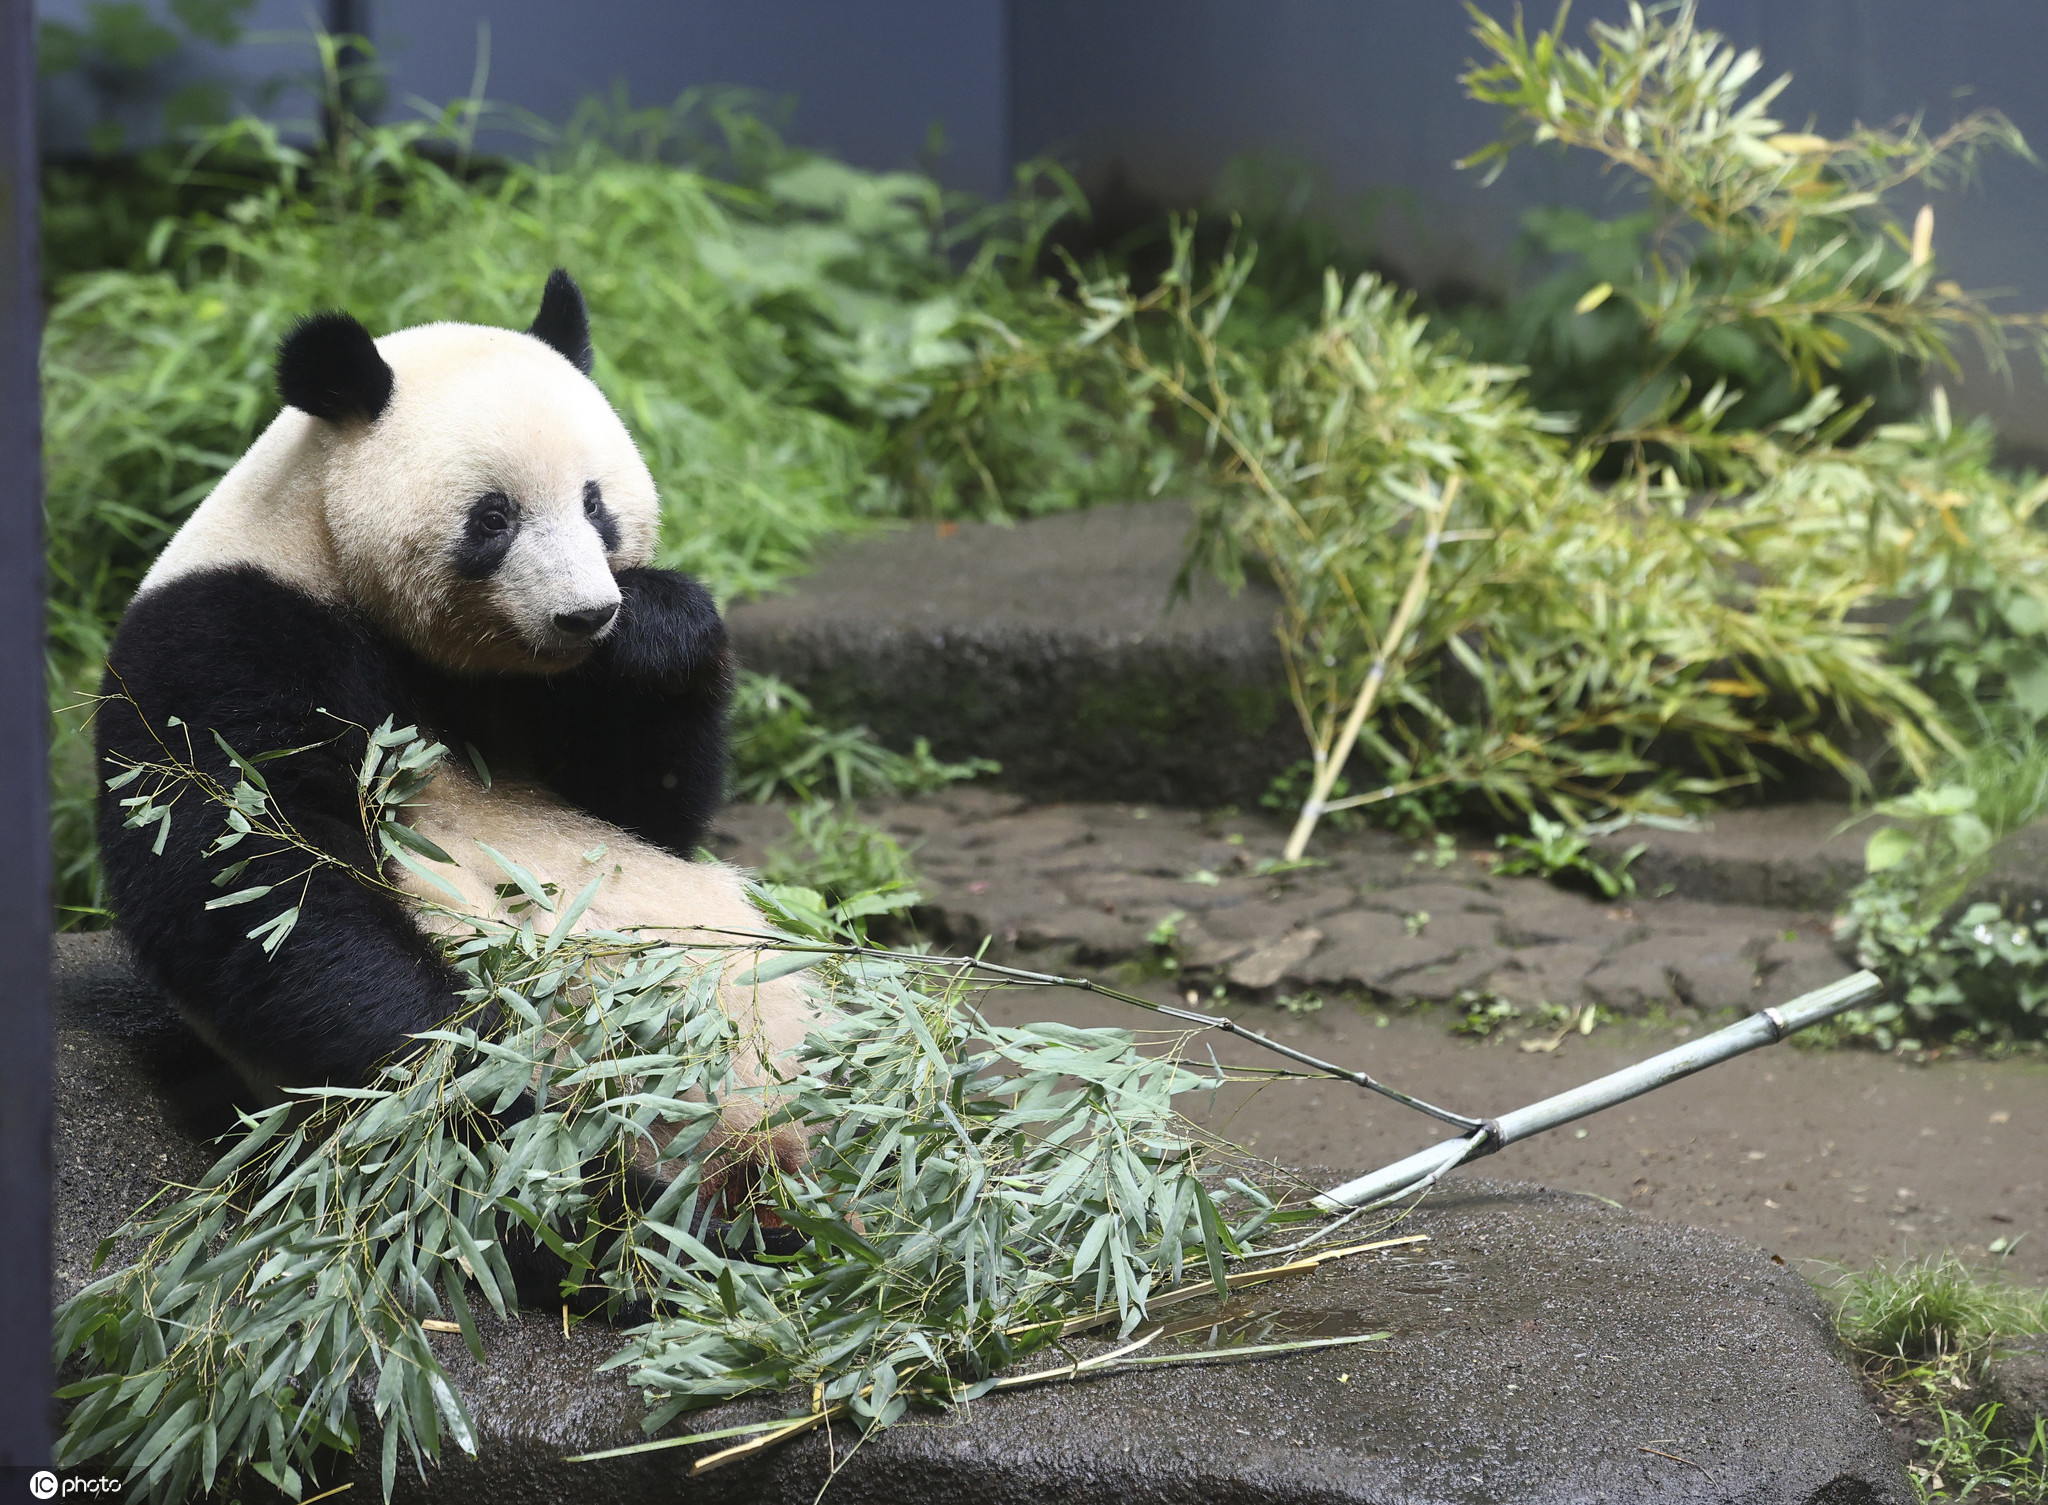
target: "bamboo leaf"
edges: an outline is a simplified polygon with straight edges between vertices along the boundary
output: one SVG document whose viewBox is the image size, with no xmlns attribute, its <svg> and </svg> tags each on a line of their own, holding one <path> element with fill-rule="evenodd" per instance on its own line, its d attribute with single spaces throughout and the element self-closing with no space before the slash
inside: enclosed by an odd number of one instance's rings
<svg viewBox="0 0 2048 1505">
<path fill-rule="evenodd" d="M 504 871 L 535 906 L 552 914 L 555 907 L 539 880 L 529 871 L 481 840 L 475 843 Z"/>
</svg>

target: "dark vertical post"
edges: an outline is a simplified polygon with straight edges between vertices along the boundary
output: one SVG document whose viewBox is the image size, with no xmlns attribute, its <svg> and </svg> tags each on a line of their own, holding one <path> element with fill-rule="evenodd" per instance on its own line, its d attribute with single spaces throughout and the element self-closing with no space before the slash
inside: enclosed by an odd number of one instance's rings
<svg viewBox="0 0 2048 1505">
<path fill-rule="evenodd" d="M 42 621 L 40 435 L 37 360 L 41 314 L 37 246 L 38 171 L 33 132 L 35 88 L 32 0 L 0 0 L 0 1467 L 46 1465 L 50 1449 L 50 1209 L 52 1109 L 50 983 L 50 861 L 47 807 Z"/>
</svg>

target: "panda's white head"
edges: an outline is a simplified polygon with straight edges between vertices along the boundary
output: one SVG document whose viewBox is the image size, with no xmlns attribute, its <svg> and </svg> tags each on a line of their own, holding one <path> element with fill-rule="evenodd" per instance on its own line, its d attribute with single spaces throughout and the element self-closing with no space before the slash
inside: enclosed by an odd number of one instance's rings
<svg viewBox="0 0 2048 1505">
<path fill-rule="evenodd" d="M 183 529 L 144 584 L 209 565 L 248 561 L 347 604 L 430 661 L 459 672 L 555 672 L 575 665 L 610 631 L 622 598 L 614 572 L 651 561 L 659 513 L 653 480 L 620 419 L 588 376 L 592 351 L 584 302 L 574 281 L 559 269 L 548 278 L 537 318 L 526 332 L 454 323 L 429 324 L 374 339 L 344 312 L 303 319 L 280 343 L 277 389 L 289 407 Z"/>
</svg>

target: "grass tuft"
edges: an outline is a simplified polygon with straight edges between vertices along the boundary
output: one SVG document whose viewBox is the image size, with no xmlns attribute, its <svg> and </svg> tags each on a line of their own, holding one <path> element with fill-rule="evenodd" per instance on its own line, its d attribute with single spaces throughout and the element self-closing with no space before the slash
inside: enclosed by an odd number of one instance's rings
<svg viewBox="0 0 2048 1505">
<path fill-rule="evenodd" d="M 1836 1292 L 1840 1331 L 1853 1348 L 1887 1364 L 1917 1364 L 1948 1359 L 1970 1362 L 1981 1358 L 1998 1337 L 2048 1331 L 2048 1291 L 2031 1291 L 1981 1276 L 1952 1253 L 1948 1252 L 1844 1277 Z"/>
</svg>

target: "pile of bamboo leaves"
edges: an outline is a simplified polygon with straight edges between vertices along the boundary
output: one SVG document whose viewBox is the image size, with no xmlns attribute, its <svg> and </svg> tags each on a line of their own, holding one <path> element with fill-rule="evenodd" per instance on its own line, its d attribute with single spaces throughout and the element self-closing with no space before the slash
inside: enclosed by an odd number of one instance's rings
<svg viewBox="0 0 2048 1505">
<path fill-rule="evenodd" d="M 169 1190 L 115 1238 L 137 1257 L 68 1301 L 57 1317 L 57 1359 L 76 1373 L 59 1461 L 117 1472 L 141 1498 L 172 1501 L 247 1469 L 297 1498 L 326 1450 L 361 1442 L 354 1397 L 371 1396 L 387 1496 L 403 1449 L 422 1466 L 448 1443 L 474 1451 L 474 1427 L 428 1332 L 453 1326 L 481 1358 L 476 1303 L 503 1317 L 518 1303 L 507 1237 L 535 1239 L 566 1264 L 563 1287 L 626 1323 L 612 1364 L 645 1396 L 650 1434 L 688 1411 L 748 1393 L 792 1390 L 809 1400 L 797 1430 L 837 1414 L 868 1428 L 896 1421 L 912 1403 L 952 1404 L 988 1391 L 1005 1368 L 1079 1324 L 1130 1332 L 1169 1287 L 1219 1282 L 1261 1226 L 1300 1219 L 1240 1177 L 1240 1155 L 1202 1140 L 1173 1109 L 1178 1093 L 1218 1085 L 1220 1073 L 1145 1054 L 1125 1030 L 993 1026 L 968 1004 L 961 964 L 850 944 L 859 901 L 828 910 L 799 890 L 767 903 L 763 932 L 714 947 L 575 928 L 603 877 L 572 898 L 499 857 L 525 902 L 518 923 L 447 914 L 446 952 L 466 983 L 461 1012 L 365 1088 L 319 1088 L 254 1116 L 198 1187 Z M 330 864 L 273 804 L 261 764 L 229 751 L 232 784 L 204 773 L 173 727 L 159 759 L 132 765 L 110 781 L 135 827 L 213 821 L 225 905 L 257 917 L 249 945 L 290 946 L 299 882 L 243 887 L 252 853 Z M 738 967 L 740 985 L 808 969 L 822 1009 L 794 1077 L 768 1097 L 735 1081 L 734 1054 L 747 1048 L 718 1002 L 717 977 Z M 427 874 L 450 858 L 403 823 L 446 749 L 389 724 L 369 731 L 358 784 L 364 829 L 393 860 Z M 723 1111 L 751 1095 L 760 1135 L 797 1125 L 813 1146 L 803 1170 L 766 1166 L 725 1229 L 713 1231 L 704 1154 Z M 765 1219 L 809 1236 L 802 1253 L 754 1262 L 729 1256 Z"/>
</svg>

